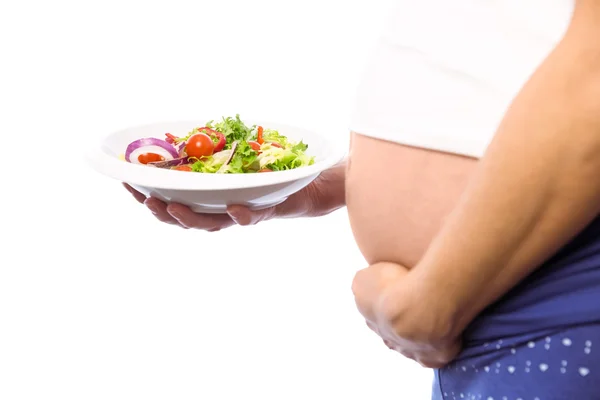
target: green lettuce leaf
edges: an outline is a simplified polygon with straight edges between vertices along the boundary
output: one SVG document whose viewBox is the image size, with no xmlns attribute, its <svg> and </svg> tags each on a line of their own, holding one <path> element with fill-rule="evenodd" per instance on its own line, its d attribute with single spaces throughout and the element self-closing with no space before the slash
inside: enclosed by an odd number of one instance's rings
<svg viewBox="0 0 600 400">
<path fill-rule="evenodd" d="M 222 133 L 226 139 L 226 148 L 231 148 L 234 141 L 247 141 L 253 133 L 254 127 L 249 127 L 241 121 L 239 114 L 234 117 L 223 117 L 221 121 L 216 123 L 214 121 L 210 121 L 205 125 L 208 127 Z"/>
<path fill-rule="evenodd" d="M 263 134 L 264 143 L 260 146 L 260 154 L 249 145 L 248 140 L 257 140 L 257 126 L 248 126 L 242 122 L 238 114 L 234 117 L 223 117 L 220 122 L 209 121 L 206 126 L 222 133 L 226 138 L 226 145 L 224 150 L 213 155 L 196 161 L 192 166 L 193 171 L 207 173 L 252 173 L 264 168 L 270 169 L 274 171 L 282 171 L 297 168 L 314 164 L 314 157 L 306 155 L 308 145 L 302 142 L 295 143 L 274 129 L 264 129 Z M 229 164 L 224 165 L 231 155 L 233 142 L 237 142 L 236 150 Z M 186 140 L 198 130 L 194 130 L 180 140 Z M 272 146 L 272 141 L 283 147 Z"/>
<path fill-rule="evenodd" d="M 304 143 L 300 142 L 287 148 L 279 148 L 266 143 L 261 146 L 262 153 L 256 158 L 259 163 L 259 168 L 268 168 L 274 171 L 278 171 L 287 170 L 314 164 L 314 157 L 306 155 L 304 151 L 308 148 Z"/>
<path fill-rule="evenodd" d="M 276 142 L 282 146 L 282 147 L 287 148 L 291 145 L 286 137 L 280 134 L 278 131 L 270 129 L 265 129 L 263 132 L 263 138 L 265 142 Z"/>
<path fill-rule="evenodd" d="M 243 173 L 256 172 L 258 165 L 255 161 L 257 160 L 258 153 L 252 149 L 246 141 L 238 141 L 235 152 L 231 161 L 227 166 L 220 166 L 216 169 L 220 173 Z M 225 150 L 222 152 L 228 151 L 230 155 L 231 150 Z"/>
<path fill-rule="evenodd" d="M 227 160 L 231 154 L 231 150 L 224 150 L 217 153 L 212 156 L 208 157 L 198 160 L 192 165 L 192 169 L 194 172 L 211 173 L 216 173 L 223 165 Z"/>
</svg>

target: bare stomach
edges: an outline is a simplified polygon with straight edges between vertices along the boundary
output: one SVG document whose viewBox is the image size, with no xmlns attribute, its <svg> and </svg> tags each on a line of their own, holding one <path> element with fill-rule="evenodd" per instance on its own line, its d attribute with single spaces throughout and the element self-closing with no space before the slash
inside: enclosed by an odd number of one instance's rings
<svg viewBox="0 0 600 400">
<path fill-rule="evenodd" d="M 445 217 L 450 213 L 464 190 L 477 163 L 477 159 L 406 146 L 353 133 L 346 179 L 346 201 L 351 225 L 357 245 L 369 264 L 384 261 L 396 262 L 410 268 L 414 266 L 422 256 L 430 242 L 439 230 Z"/>
</svg>

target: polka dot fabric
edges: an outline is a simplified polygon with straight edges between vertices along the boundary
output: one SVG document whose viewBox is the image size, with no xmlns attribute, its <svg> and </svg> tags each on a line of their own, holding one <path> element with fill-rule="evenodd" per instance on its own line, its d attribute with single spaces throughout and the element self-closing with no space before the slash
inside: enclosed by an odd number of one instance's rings
<svg viewBox="0 0 600 400">
<path fill-rule="evenodd" d="M 485 343 L 478 349 L 467 349 L 473 355 L 465 357 L 436 372 L 436 378 L 434 384 L 434 400 L 575 400 L 600 399 L 600 331 L 600 325 L 589 325 L 524 340 L 517 339 L 502 339 Z M 595 354 L 594 343 L 599 347 Z"/>
</svg>

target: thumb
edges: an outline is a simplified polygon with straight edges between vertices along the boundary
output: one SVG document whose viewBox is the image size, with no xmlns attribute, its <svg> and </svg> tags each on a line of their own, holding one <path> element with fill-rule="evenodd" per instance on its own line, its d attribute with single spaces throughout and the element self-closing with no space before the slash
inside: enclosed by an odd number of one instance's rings
<svg viewBox="0 0 600 400">
<path fill-rule="evenodd" d="M 232 205 L 227 208 L 227 213 L 235 223 L 242 226 L 253 225 L 270 218 L 274 215 L 275 208 L 273 207 L 267 209 L 261 210 L 251 210 L 247 207 L 239 205 Z"/>
</svg>

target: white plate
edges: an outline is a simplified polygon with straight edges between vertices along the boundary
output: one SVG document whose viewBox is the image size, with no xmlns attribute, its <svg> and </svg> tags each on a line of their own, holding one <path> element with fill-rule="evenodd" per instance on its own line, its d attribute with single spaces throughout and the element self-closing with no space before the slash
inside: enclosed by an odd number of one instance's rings
<svg viewBox="0 0 600 400">
<path fill-rule="evenodd" d="M 115 132 L 107 136 L 88 152 L 87 161 L 97 171 L 111 178 L 127 183 L 147 196 L 152 196 L 167 202 L 176 202 L 187 205 L 196 212 L 211 213 L 224 213 L 227 205 L 238 204 L 246 205 L 252 209 L 263 209 L 283 202 L 287 197 L 305 187 L 323 171 L 342 161 L 346 151 L 331 140 L 323 133 L 269 121 L 255 121 L 242 119 L 247 126 L 260 125 L 267 129 L 274 129 L 294 141 L 302 141 L 308 145 L 307 154 L 315 156 L 315 161 L 313 165 L 285 171 L 249 174 L 207 174 L 160 169 L 127 162 L 120 158 L 129 143 L 140 138 L 152 137 L 164 139 L 167 132 L 180 136 L 184 136 L 197 127 L 204 126 L 207 121 L 220 118 L 207 118 L 203 120 L 166 122 L 133 127 Z"/>
</svg>

